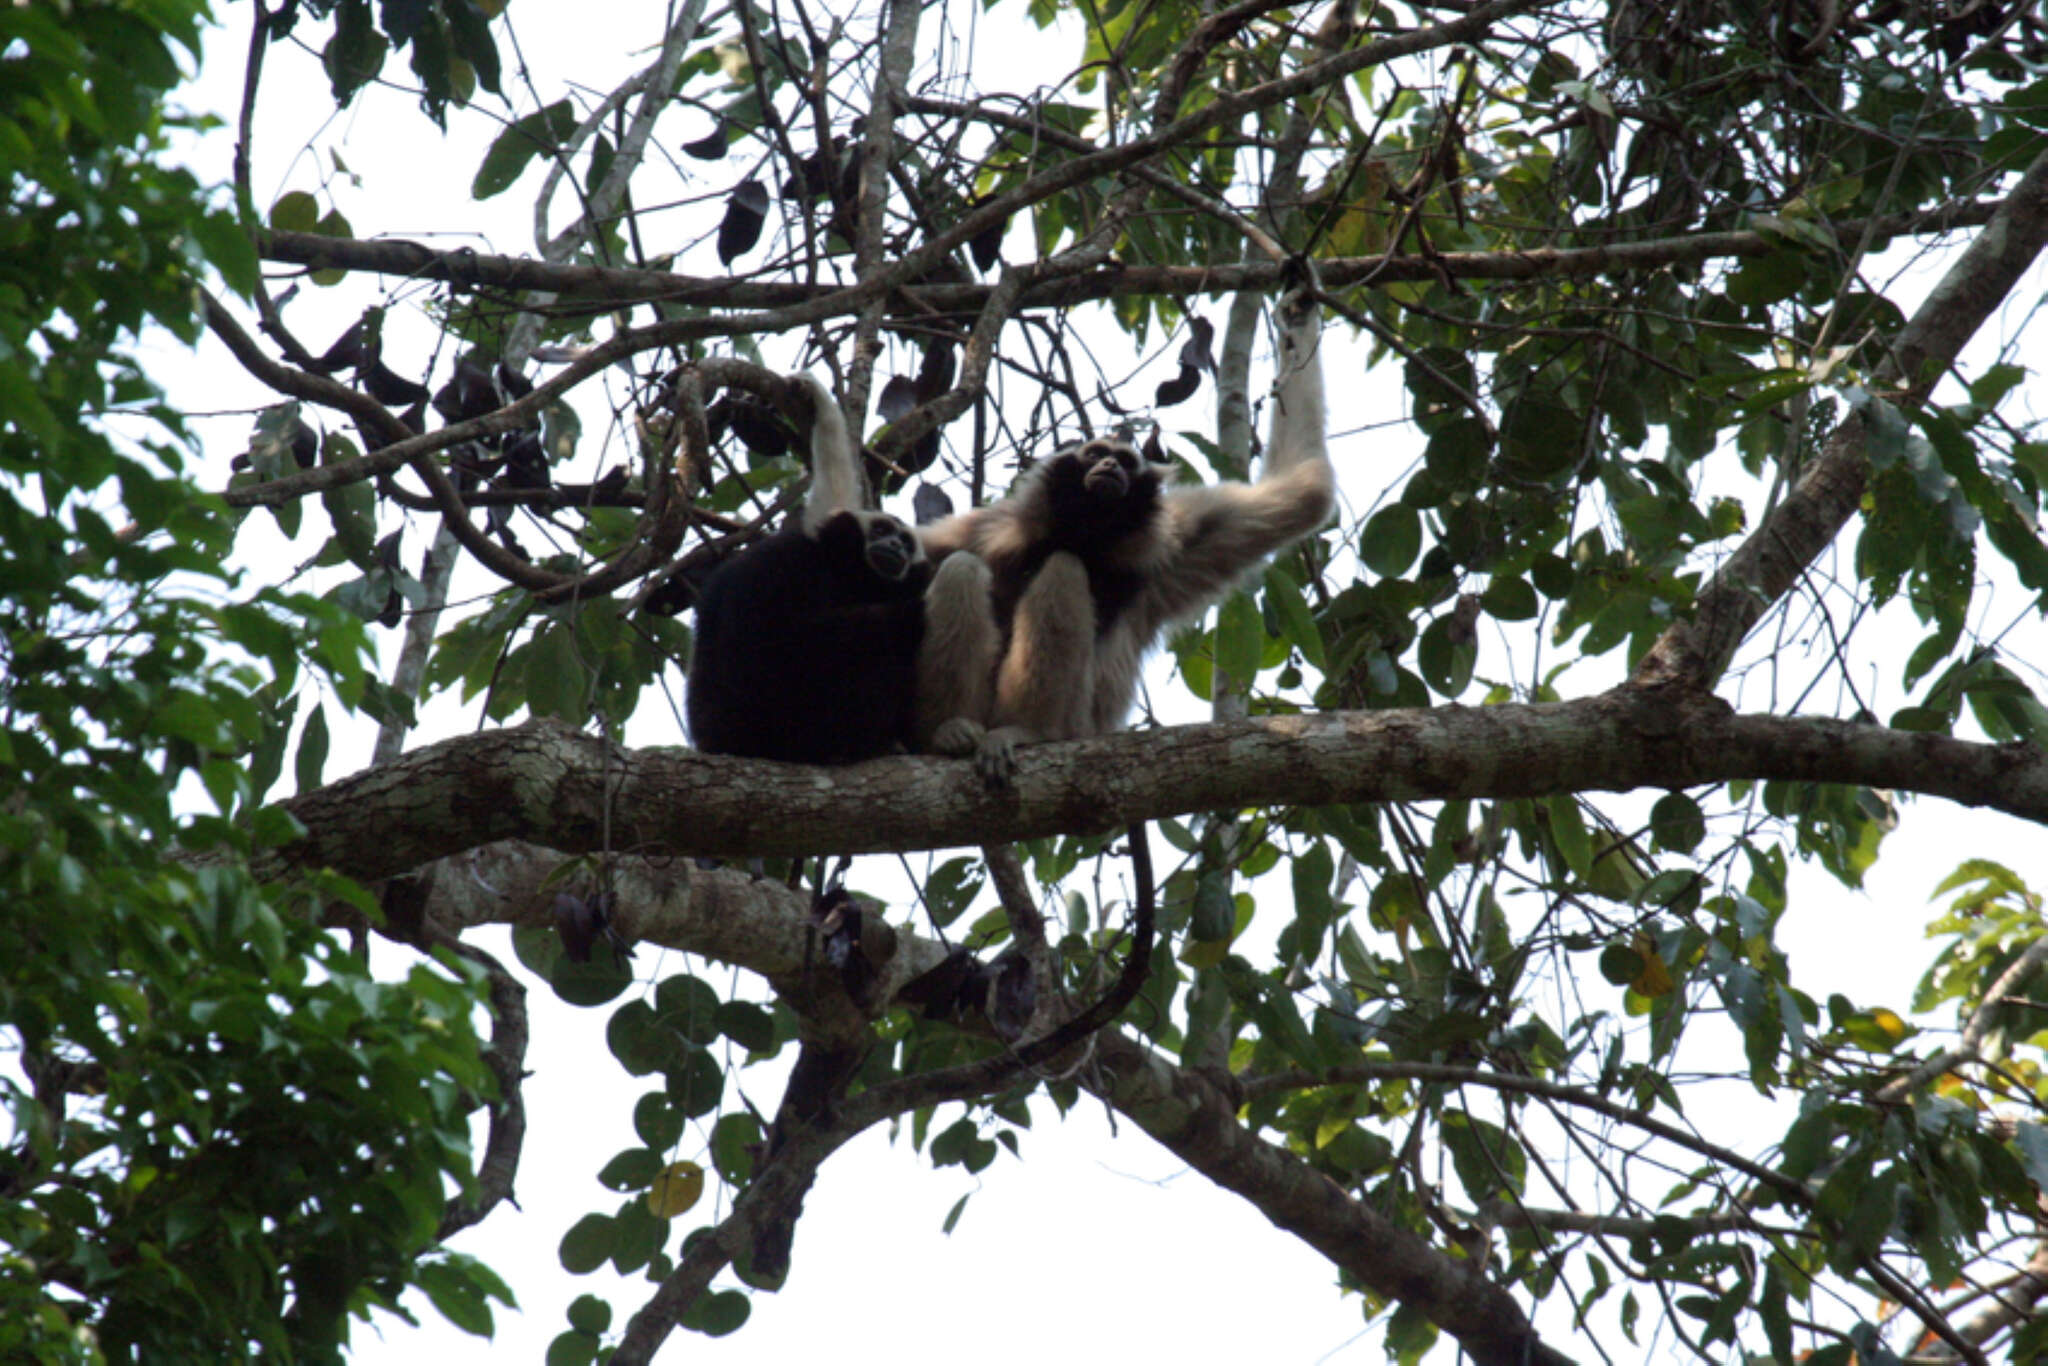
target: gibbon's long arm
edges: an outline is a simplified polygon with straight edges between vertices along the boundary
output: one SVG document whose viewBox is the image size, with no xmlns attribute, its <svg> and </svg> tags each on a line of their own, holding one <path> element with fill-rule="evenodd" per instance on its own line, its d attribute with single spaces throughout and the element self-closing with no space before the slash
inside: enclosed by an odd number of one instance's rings
<svg viewBox="0 0 2048 1366">
<path fill-rule="evenodd" d="M 809 394 L 812 411 L 811 445 L 812 459 L 812 480 L 803 513 L 802 524 L 806 534 L 815 538 L 823 524 L 836 512 L 862 509 L 864 505 L 862 478 L 852 437 L 843 413 L 825 385 L 809 372 L 793 377 Z"/>
<path fill-rule="evenodd" d="M 1146 634 L 1195 614 L 1226 593 L 1251 565 L 1323 526 L 1334 506 L 1334 474 L 1326 452 L 1326 407 L 1320 358 L 1321 320 L 1312 294 L 1297 289 L 1283 296 L 1278 307 L 1280 326 L 1279 371 L 1271 414 L 1263 475 L 1257 483 L 1172 488 L 1165 492 L 1166 535 L 1162 539 L 1171 557 L 1149 576 L 1139 609 L 1147 620 Z"/>
</svg>

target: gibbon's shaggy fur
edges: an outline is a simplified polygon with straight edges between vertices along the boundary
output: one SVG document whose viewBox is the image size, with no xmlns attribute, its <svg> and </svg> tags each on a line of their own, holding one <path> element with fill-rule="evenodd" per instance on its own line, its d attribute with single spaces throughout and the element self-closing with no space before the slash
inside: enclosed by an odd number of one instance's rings
<svg viewBox="0 0 2048 1366">
<path fill-rule="evenodd" d="M 799 377 L 811 400 L 812 485 L 799 523 L 785 527 L 721 565 L 701 591 L 685 702 L 690 738 L 702 751 L 819 764 L 842 764 L 907 750 L 912 744 L 918 654 L 925 634 L 924 595 L 932 568 L 911 528 L 886 513 L 864 509 L 857 453 L 843 414 L 824 386 L 808 374 Z"/>
<path fill-rule="evenodd" d="M 1016 744 L 1101 734 L 1121 727 L 1133 699 L 1142 657 L 1168 626 L 1199 614 L 1263 558 L 1322 526 L 1333 510 L 1334 480 L 1325 445 L 1325 401 L 1319 356 L 1320 312 L 1309 289 L 1295 286 L 1281 299 L 1279 372 L 1263 475 L 1257 482 L 1175 487 L 1127 441 L 1096 439 L 1064 448 L 1026 473 L 1005 499 L 919 529 L 919 538 L 938 568 L 927 600 L 926 645 L 919 662 L 917 731 L 920 748 L 975 757 L 984 778 L 998 786 L 1011 780 Z"/>
</svg>

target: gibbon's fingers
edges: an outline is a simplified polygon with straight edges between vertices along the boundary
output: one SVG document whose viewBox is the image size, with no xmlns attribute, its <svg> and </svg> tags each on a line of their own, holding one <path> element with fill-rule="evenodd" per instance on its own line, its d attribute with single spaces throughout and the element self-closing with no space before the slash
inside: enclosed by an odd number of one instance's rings
<svg viewBox="0 0 2048 1366">
<path fill-rule="evenodd" d="M 963 756 L 974 753 L 993 712 L 996 662 L 1002 643 L 991 600 L 991 570 L 979 556 L 961 551 L 948 557 L 937 570 L 924 598 L 925 631 L 917 662 L 915 735 L 919 748 Z"/>
<path fill-rule="evenodd" d="M 815 536 L 820 526 L 836 512 L 861 509 L 864 505 L 858 459 L 846 419 L 827 387 L 808 372 L 791 375 L 791 380 L 808 391 L 812 410 L 811 433 L 812 481 L 803 516 L 805 533 Z"/>
</svg>

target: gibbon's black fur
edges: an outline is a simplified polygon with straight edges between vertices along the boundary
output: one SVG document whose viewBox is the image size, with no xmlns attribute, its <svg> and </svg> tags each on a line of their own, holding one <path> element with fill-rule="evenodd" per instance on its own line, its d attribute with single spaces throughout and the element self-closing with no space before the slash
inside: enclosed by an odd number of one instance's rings
<svg viewBox="0 0 2048 1366">
<path fill-rule="evenodd" d="M 863 509 L 856 453 L 843 416 L 826 389 L 808 375 L 797 378 L 809 391 L 812 407 L 812 487 L 801 519 L 736 555 L 712 574 L 700 593 L 685 708 L 692 742 L 705 752 L 821 764 L 841 764 L 903 751 L 912 746 L 918 653 L 925 634 L 923 597 L 931 576 L 931 567 L 911 528 L 885 513 Z"/>
<path fill-rule="evenodd" d="M 1013 776 L 1015 744 L 1102 734 L 1121 727 L 1135 694 L 1141 660 L 1168 625 L 1197 616 L 1263 558 L 1322 526 L 1334 506 L 1334 477 L 1326 452 L 1324 392 L 1318 353 L 1321 325 L 1310 282 L 1291 287 L 1281 300 L 1279 370 L 1263 475 L 1257 482 L 1176 487 L 1128 441 L 1095 439 L 1066 447 L 1024 475 L 1007 498 L 919 529 L 920 541 L 938 568 L 927 599 L 926 642 L 919 663 L 917 732 L 920 748 L 973 757 L 986 780 L 1000 786 Z"/>
</svg>

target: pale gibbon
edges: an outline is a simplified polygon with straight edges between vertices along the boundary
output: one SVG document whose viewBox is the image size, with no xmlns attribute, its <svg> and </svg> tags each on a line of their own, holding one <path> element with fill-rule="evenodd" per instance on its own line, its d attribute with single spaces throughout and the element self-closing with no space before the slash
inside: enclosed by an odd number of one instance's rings
<svg viewBox="0 0 2048 1366">
<path fill-rule="evenodd" d="M 1319 354 L 1321 315 L 1310 289 L 1294 286 L 1281 298 L 1279 371 L 1262 476 L 1257 482 L 1176 487 L 1128 441 L 1096 439 L 1064 448 L 1026 473 L 1007 498 L 918 529 L 926 554 L 939 565 L 927 599 L 926 642 L 918 665 L 918 746 L 943 753 L 972 756 L 990 784 L 1005 785 L 1013 775 L 1015 744 L 1098 735 L 1121 727 L 1134 697 L 1141 658 L 1168 626 L 1199 614 L 1260 560 L 1320 527 L 1332 513 L 1335 481 L 1326 451 L 1324 393 Z"/>
<path fill-rule="evenodd" d="M 857 452 L 842 412 L 825 387 L 810 375 L 793 376 L 810 394 L 812 485 L 800 520 L 735 555 L 713 573 L 700 592 L 685 710 L 692 743 L 705 752 L 822 764 L 841 764 L 904 751 L 912 746 L 917 659 L 924 632 L 924 601 L 932 567 L 911 529 L 893 516 L 864 508 Z"/>
</svg>

